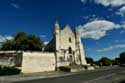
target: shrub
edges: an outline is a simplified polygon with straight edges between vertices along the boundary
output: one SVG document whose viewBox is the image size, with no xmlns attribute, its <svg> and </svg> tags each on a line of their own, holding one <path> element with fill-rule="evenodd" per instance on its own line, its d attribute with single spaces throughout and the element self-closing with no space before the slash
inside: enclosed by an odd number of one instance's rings
<svg viewBox="0 0 125 83">
<path fill-rule="evenodd" d="M 125 83 L 125 80 L 121 80 L 123 81 L 119 81 L 119 83 Z"/>
<path fill-rule="evenodd" d="M 122 52 L 120 55 L 120 62 L 121 64 L 125 64 L 125 52 Z"/>
<path fill-rule="evenodd" d="M 85 58 L 88 64 L 93 65 L 94 63 L 94 62 L 93 58 L 89 57 L 87 57 Z"/>
<path fill-rule="evenodd" d="M 15 75 L 20 74 L 21 70 L 13 67 L 1 67 L 0 65 L 0 76 L 5 75 Z"/>
<path fill-rule="evenodd" d="M 71 71 L 71 68 L 67 67 L 64 67 L 63 66 L 59 67 L 59 69 L 60 71 L 69 72 Z"/>
<path fill-rule="evenodd" d="M 104 57 L 100 59 L 99 62 L 102 66 L 108 66 L 112 65 L 112 60 L 106 57 Z"/>
</svg>

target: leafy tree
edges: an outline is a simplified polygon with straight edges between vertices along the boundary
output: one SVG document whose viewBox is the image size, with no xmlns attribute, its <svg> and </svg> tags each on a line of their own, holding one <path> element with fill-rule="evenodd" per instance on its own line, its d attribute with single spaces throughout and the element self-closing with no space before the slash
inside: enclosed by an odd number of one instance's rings
<svg viewBox="0 0 125 83">
<path fill-rule="evenodd" d="M 93 58 L 89 57 L 84 58 L 86 59 L 87 63 L 93 65 L 94 63 L 94 62 Z"/>
<path fill-rule="evenodd" d="M 108 66 L 112 65 L 112 60 L 106 57 L 102 57 L 99 61 L 100 65 L 103 66 Z"/>
<path fill-rule="evenodd" d="M 121 64 L 125 64 L 125 52 L 122 52 L 120 55 L 120 62 Z"/>
<path fill-rule="evenodd" d="M 1 50 L 13 50 L 14 42 L 11 40 L 5 40 L 7 41 L 3 43 L 2 46 Z"/>
<path fill-rule="evenodd" d="M 98 66 L 101 66 L 99 62 L 100 61 L 94 61 L 94 64 Z"/>
<path fill-rule="evenodd" d="M 3 43 L 2 48 L 2 50 L 15 50 L 30 51 L 41 51 L 41 50 L 44 45 L 43 41 L 38 37 L 37 36 L 28 34 L 24 32 L 19 32 L 13 37 L 15 38 L 11 40 L 7 40 L 7 41 Z"/>
<path fill-rule="evenodd" d="M 120 58 L 114 58 L 116 59 L 112 61 L 113 63 L 113 65 L 119 65 L 120 63 Z"/>
</svg>

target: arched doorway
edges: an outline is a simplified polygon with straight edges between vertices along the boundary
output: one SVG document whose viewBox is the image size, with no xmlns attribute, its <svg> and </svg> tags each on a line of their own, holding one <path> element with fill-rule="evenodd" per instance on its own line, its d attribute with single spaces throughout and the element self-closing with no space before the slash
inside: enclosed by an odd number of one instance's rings
<svg viewBox="0 0 125 83">
<path fill-rule="evenodd" d="M 70 47 L 68 48 L 69 54 L 72 54 L 72 48 Z"/>
<path fill-rule="evenodd" d="M 69 56 L 69 60 L 71 65 L 72 65 L 74 61 L 73 52 L 71 47 L 68 48 Z"/>
</svg>

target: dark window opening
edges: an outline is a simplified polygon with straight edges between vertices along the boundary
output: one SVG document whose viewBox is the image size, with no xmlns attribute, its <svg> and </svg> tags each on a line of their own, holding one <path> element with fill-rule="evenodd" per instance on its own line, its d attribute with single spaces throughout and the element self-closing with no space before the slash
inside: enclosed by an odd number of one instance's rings
<svg viewBox="0 0 125 83">
<path fill-rule="evenodd" d="M 72 42 L 70 37 L 69 40 L 70 44 Z"/>
<path fill-rule="evenodd" d="M 70 46 L 69 48 L 68 51 L 69 49 L 69 54 L 72 54 L 72 48 Z"/>
</svg>

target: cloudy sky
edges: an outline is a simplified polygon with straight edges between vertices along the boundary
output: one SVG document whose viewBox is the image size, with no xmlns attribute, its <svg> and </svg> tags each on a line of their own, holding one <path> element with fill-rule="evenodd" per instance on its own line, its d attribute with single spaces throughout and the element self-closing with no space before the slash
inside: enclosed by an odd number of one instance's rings
<svg viewBox="0 0 125 83">
<path fill-rule="evenodd" d="M 80 30 L 82 38 L 84 45 L 86 56 L 89 56 L 97 60 L 101 57 L 104 56 L 111 58 L 113 58 L 118 57 L 119 53 L 123 51 L 125 51 L 125 0 L 0 0 L 0 42 L 5 41 L 5 39 L 12 39 L 12 35 L 13 37 L 16 32 L 22 31 L 40 36 L 45 42 L 47 42 L 52 39 L 53 33 L 53 27 L 56 20 L 60 23 L 61 30 L 68 23 L 71 27 L 73 31 L 74 31 L 76 27 Z"/>
</svg>

